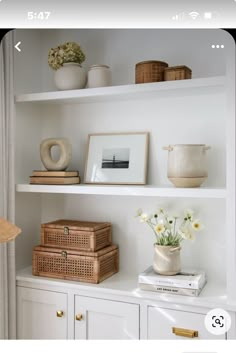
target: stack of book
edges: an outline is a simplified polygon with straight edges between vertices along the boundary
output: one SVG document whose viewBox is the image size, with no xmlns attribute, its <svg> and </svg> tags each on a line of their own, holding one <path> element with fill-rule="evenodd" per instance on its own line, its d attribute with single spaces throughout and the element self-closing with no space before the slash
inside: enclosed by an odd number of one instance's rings
<svg viewBox="0 0 236 353">
<path fill-rule="evenodd" d="M 140 274 L 138 280 L 140 289 L 149 291 L 153 291 L 161 293 L 173 294 L 191 296 L 198 296 L 206 283 L 206 275 L 204 271 L 195 271 L 191 270 L 181 271 L 181 273 L 173 276 L 168 276 L 162 275 L 155 273 L 152 267 L 149 267 L 147 270 Z"/>
<path fill-rule="evenodd" d="M 80 180 L 79 173 L 78 171 L 56 171 L 38 170 L 34 170 L 32 176 L 30 176 L 30 184 L 40 184 L 59 185 L 80 184 Z"/>
</svg>

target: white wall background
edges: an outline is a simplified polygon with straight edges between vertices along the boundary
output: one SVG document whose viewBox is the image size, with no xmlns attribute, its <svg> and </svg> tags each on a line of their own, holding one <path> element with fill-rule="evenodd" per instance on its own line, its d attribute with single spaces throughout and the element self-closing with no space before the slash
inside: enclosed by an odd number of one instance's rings
<svg viewBox="0 0 236 353">
<path fill-rule="evenodd" d="M 225 96 L 220 93 L 194 96 L 190 95 L 156 99 L 152 98 L 128 101 L 58 106 L 40 106 L 21 107 L 17 117 L 17 143 L 16 148 L 17 182 L 26 182 L 33 169 L 42 168 L 39 157 L 39 144 L 41 139 L 49 137 L 69 137 L 72 143 L 73 155 L 70 169 L 78 169 L 83 179 L 87 137 L 88 133 L 127 131 L 150 131 L 150 147 L 148 177 L 148 183 L 157 185 L 170 185 L 167 176 L 167 152 L 162 150 L 162 146 L 178 143 L 205 143 L 213 147 L 209 152 L 209 177 L 205 184 L 209 186 L 225 186 Z M 101 221 L 110 221 L 113 225 L 113 238 L 120 248 L 120 271 L 137 273 L 143 270 L 152 263 L 154 237 L 150 232 L 134 218 L 135 210 L 140 207 L 149 212 L 153 212 L 158 206 L 167 204 L 170 210 L 180 212 L 187 207 L 194 208 L 205 224 L 205 230 L 197 238 L 193 244 L 184 244 L 182 255 L 183 267 L 194 267 L 206 269 L 209 278 L 218 282 L 225 282 L 226 267 L 225 236 L 225 205 L 223 200 L 164 199 L 141 197 L 123 197 L 43 195 L 22 195 L 17 195 L 16 213 L 18 222 L 24 231 L 17 241 L 17 265 L 21 267 L 31 263 L 32 246 L 40 242 L 40 223 L 61 218 Z M 35 30 L 29 31 L 17 30 L 17 36 L 28 51 L 16 56 L 16 93 L 47 91 L 55 89 L 53 82 L 53 73 L 47 64 L 47 54 L 49 49 L 65 41 L 79 41 L 87 56 L 84 66 L 87 70 L 93 63 L 107 64 L 111 67 L 114 85 L 134 83 L 135 63 L 144 60 L 163 60 L 172 65 L 188 65 L 193 71 L 193 77 L 207 77 L 225 74 L 225 55 L 230 39 L 225 31 L 213 30 Z M 226 46 L 226 50 L 213 50 L 210 45 L 224 42 Z"/>
</svg>

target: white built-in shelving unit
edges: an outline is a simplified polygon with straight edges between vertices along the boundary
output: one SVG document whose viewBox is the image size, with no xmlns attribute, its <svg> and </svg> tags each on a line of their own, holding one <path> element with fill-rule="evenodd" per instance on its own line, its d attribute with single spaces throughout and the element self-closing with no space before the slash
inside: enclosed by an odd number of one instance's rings
<svg viewBox="0 0 236 353">
<path fill-rule="evenodd" d="M 223 93 L 225 89 L 225 77 L 220 76 L 218 77 L 200 78 L 189 80 L 154 83 L 138 85 L 127 85 L 89 89 L 68 91 L 63 91 L 47 92 L 17 95 L 15 99 L 16 105 L 32 104 L 37 106 L 48 105 L 55 106 L 53 105 L 90 104 L 101 102 L 108 102 L 134 100 L 141 99 L 154 99 L 156 100 L 165 98 L 169 99 L 183 96 L 206 95 L 211 95 Z M 214 200 L 216 199 L 226 201 L 227 197 L 227 190 L 226 186 L 221 187 L 203 186 L 199 188 L 176 188 L 170 185 L 165 186 L 156 184 L 152 185 L 93 185 L 89 184 L 69 185 L 31 185 L 28 183 L 20 183 L 16 185 L 17 193 L 63 194 L 67 195 L 74 194 L 80 196 L 84 195 L 105 196 L 132 196 L 157 198 L 198 199 Z"/>
<path fill-rule="evenodd" d="M 133 70 L 135 62 L 141 61 L 136 49 L 131 53 L 129 36 L 107 32 L 98 38 L 108 51 L 107 57 L 102 51 L 96 60 L 102 62 L 110 61 L 110 66 L 114 65 L 114 86 L 106 87 L 66 91 L 54 91 L 49 78 L 49 72 L 44 69 L 43 78 L 47 89 L 27 91 L 18 89 L 15 96 L 16 116 L 16 219 L 24 234 L 17 241 L 17 251 L 18 281 L 21 286 L 50 290 L 51 284 L 60 289 L 64 288 L 98 294 L 107 298 L 113 294 L 120 300 L 125 297 L 127 301 L 139 303 L 158 301 L 184 311 L 184 305 L 209 309 L 217 306 L 230 310 L 236 311 L 236 293 L 235 200 L 235 118 L 233 114 L 233 89 L 222 58 L 217 61 L 219 76 L 212 66 L 204 61 L 212 75 L 204 73 L 187 80 L 140 84 L 119 84 L 120 72 L 125 82 L 124 71 L 127 65 L 117 61 L 124 43 L 131 56 L 126 53 L 126 60 L 130 60 L 129 67 Z M 30 272 L 32 246 L 40 243 L 40 224 L 58 218 L 110 221 L 113 226 L 113 241 L 119 245 L 120 253 L 120 272 L 98 285 L 92 285 L 40 278 L 35 278 Z M 141 208 L 148 212 L 153 212 L 157 206 L 164 204 L 180 212 L 185 208 L 192 208 L 197 212 L 205 225 L 204 231 L 194 242 L 183 246 L 182 259 L 183 265 L 203 268 L 208 276 L 208 283 L 199 297 L 192 298 L 170 295 L 156 295 L 156 293 L 144 293 L 137 289 L 137 274 L 151 264 L 153 253 L 153 239 L 144 225 L 138 223 L 134 216 L 137 209 Z M 88 133 L 148 131 L 150 136 L 147 185 L 103 185 L 83 184 L 83 179 Z M 212 147 L 208 154 L 209 168 L 208 178 L 200 188 L 174 188 L 167 178 L 167 153 L 162 150 L 163 146 L 177 143 L 204 143 Z M 82 182 L 78 185 L 29 185 L 29 177 L 34 169 L 42 169 L 39 153 L 39 145 L 42 139 L 49 137 L 64 137 L 70 138 L 72 145 L 72 161 L 71 170 L 79 170 Z M 189 53 L 189 60 L 197 72 L 201 54 L 194 49 L 193 57 Z M 143 41 L 146 52 L 153 51 L 149 56 L 157 57 L 154 47 Z M 178 39 L 178 50 L 185 48 L 185 42 L 177 33 Z M 87 44 L 87 30 L 80 32 L 82 43 Z M 140 35 L 144 40 L 146 33 L 132 34 L 132 40 L 140 40 Z M 97 55 L 97 46 L 95 41 L 94 48 L 90 47 L 90 58 Z M 49 38 L 42 36 L 45 54 L 49 44 Z M 170 55 L 164 44 L 171 40 L 169 39 L 158 44 Z M 198 35 L 204 42 L 204 36 Z M 156 38 L 152 32 L 152 40 Z"/>
</svg>

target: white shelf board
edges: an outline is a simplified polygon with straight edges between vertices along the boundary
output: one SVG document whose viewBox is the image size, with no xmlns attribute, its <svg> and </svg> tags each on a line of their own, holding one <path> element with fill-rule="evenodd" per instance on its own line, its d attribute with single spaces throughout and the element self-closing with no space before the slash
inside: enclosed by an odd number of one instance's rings
<svg viewBox="0 0 236 353">
<path fill-rule="evenodd" d="M 160 197 L 203 198 L 219 198 L 221 199 L 226 197 L 226 188 L 210 188 L 206 187 L 192 188 L 176 188 L 171 186 L 167 187 L 155 186 L 150 185 L 140 186 L 131 186 L 127 185 L 123 186 L 111 185 L 94 185 L 88 184 L 66 185 L 46 185 L 24 184 L 16 184 L 16 191 L 19 192 L 44 193 L 77 194 L 94 195 L 98 195 L 137 196 Z"/>
<path fill-rule="evenodd" d="M 227 310 L 236 310 L 236 302 L 228 302 L 225 286 L 219 283 L 207 283 L 206 285 L 198 297 L 192 297 L 169 294 L 160 294 L 155 292 L 145 291 L 138 288 L 138 274 L 130 274 L 119 272 L 99 284 L 92 284 L 75 281 L 54 279 L 45 277 L 33 276 L 32 273 L 32 267 L 30 266 L 17 272 L 17 285 L 27 287 L 35 287 L 39 288 L 43 286 L 54 286 L 64 291 L 67 289 L 78 290 L 81 294 L 81 291 L 88 291 L 92 296 L 92 292 L 111 295 L 127 296 L 139 300 L 164 302 L 167 304 L 191 305 L 195 306 L 211 308 L 219 307 L 224 308 Z"/>
<path fill-rule="evenodd" d="M 176 95 L 181 94 L 189 95 L 198 93 L 201 94 L 222 91 L 225 85 L 225 76 L 217 76 L 219 77 L 200 78 L 184 80 L 168 81 L 155 83 L 135 84 L 116 86 L 94 88 L 90 88 L 75 90 L 49 92 L 33 93 L 17 95 L 15 98 L 15 103 L 52 103 L 56 104 L 75 103 L 83 103 L 113 100 L 124 100 L 143 97 L 153 97 L 157 98 L 162 97 L 168 97 L 172 94 Z"/>
</svg>

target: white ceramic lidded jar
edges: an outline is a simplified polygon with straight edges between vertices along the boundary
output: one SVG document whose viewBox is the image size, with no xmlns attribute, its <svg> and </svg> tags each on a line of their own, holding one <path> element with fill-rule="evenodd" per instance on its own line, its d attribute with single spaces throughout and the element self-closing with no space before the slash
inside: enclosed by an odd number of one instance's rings
<svg viewBox="0 0 236 353">
<path fill-rule="evenodd" d="M 89 70 L 88 72 L 88 76 L 87 87 L 90 88 L 101 87 L 110 86 L 111 84 L 111 71 L 109 66 L 105 65 L 92 65 Z"/>
</svg>

